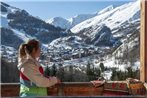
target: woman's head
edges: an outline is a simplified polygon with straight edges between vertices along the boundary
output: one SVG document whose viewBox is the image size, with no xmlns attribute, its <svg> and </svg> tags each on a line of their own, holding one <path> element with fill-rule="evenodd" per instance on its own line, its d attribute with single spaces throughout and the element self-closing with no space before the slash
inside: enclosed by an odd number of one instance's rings
<svg viewBox="0 0 147 98">
<path fill-rule="evenodd" d="M 21 44 L 19 48 L 19 57 L 22 58 L 28 56 L 26 55 L 30 55 L 34 58 L 36 58 L 40 56 L 40 47 L 39 43 L 40 45 L 39 41 L 35 40 L 36 39 L 32 39 L 28 41 L 24 44 Z"/>
</svg>

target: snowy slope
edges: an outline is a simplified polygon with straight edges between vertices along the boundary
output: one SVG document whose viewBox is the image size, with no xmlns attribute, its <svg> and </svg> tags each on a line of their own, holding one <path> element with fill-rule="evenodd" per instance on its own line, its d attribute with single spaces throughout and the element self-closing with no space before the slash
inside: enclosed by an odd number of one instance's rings
<svg viewBox="0 0 147 98">
<path fill-rule="evenodd" d="M 124 40 L 123 44 L 118 47 L 112 54 L 107 57 L 105 57 L 104 64 L 107 67 L 115 67 L 119 69 L 120 70 L 125 71 L 126 69 L 126 67 L 131 66 L 132 66 L 132 67 L 134 70 L 138 68 L 140 68 L 140 64 L 139 61 L 140 57 L 139 52 L 140 51 L 139 46 L 140 45 L 139 40 L 139 33 L 140 35 L 139 29 L 135 31 L 134 29 L 134 32 L 131 33 L 133 34 L 128 35 L 128 37 Z"/>
<path fill-rule="evenodd" d="M 1 6 L 2 13 L 0 14 L 4 15 L 2 14 L 15 13 L 17 11 L 22 11 L 20 9 L 6 4 L 6 3 L 1 2 L 0 4 Z"/>
<path fill-rule="evenodd" d="M 60 37 L 66 35 L 63 33 L 69 32 L 64 30 L 60 28 L 56 28 L 55 26 L 48 24 L 44 21 L 33 16 L 26 11 L 18 8 L 13 7 L 5 3 L 1 2 L 1 16 L 0 14 L 1 19 L 1 23 L 0 27 L 3 28 L 3 35 L 6 36 L 3 40 L 4 43 L 9 35 L 13 40 L 13 37 L 17 36 L 18 39 L 25 41 L 31 38 L 35 38 L 42 42 L 43 44 L 47 44 L 53 40 Z M 12 32 L 15 34 L 10 34 L 7 32 Z"/>
<path fill-rule="evenodd" d="M 53 25 L 57 27 L 60 27 L 64 29 L 69 29 L 73 27 L 79 23 L 85 20 L 93 17 L 96 16 L 96 12 L 95 14 L 81 14 L 68 19 L 65 19 L 61 17 L 55 17 L 48 20 L 46 22 Z"/>
<path fill-rule="evenodd" d="M 55 17 L 48 20 L 46 22 L 53 25 L 57 27 L 60 27 L 64 29 L 69 29 L 82 22 L 86 20 L 94 17 L 98 15 L 103 14 L 110 11 L 114 9 L 114 6 L 112 5 L 109 6 L 96 13 L 90 14 L 80 14 L 75 16 L 68 19 L 65 19 L 61 17 Z"/>
<path fill-rule="evenodd" d="M 51 47 L 62 48 L 66 49 L 70 49 L 74 48 L 74 45 L 80 45 L 78 46 L 82 45 L 82 38 L 81 38 L 77 36 L 69 36 L 71 37 L 67 37 L 59 38 L 53 41 L 49 44 Z"/>
<path fill-rule="evenodd" d="M 69 19 L 69 20 L 71 23 L 71 27 L 73 27 L 79 23 L 85 20 L 93 17 L 97 15 L 98 14 L 79 14 L 81 15 L 74 16 L 74 17 Z"/>
<path fill-rule="evenodd" d="M 137 2 L 131 2 L 123 5 L 119 7 L 117 7 L 111 10 L 99 15 L 84 21 L 81 23 L 73 27 L 71 30 L 73 33 L 77 33 L 86 28 L 102 24 L 105 24 L 106 25 L 112 30 L 121 26 L 122 25 L 128 24 L 132 22 L 132 21 L 139 20 L 140 16 L 139 18 L 140 14 L 140 5 L 139 1 L 135 1 Z"/>
<path fill-rule="evenodd" d="M 30 38 L 34 38 L 28 35 L 24 32 L 19 31 L 13 28 L 8 25 L 9 21 L 12 21 L 6 17 L 8 16 L 6 15 L 13 13 L 15 13 L 17 11 L 22 11 L 20 9 L 16 8 L 6 4 L 6 3 L 1 2 L 1 4 L 0 2 L 2 9 L 1 15 L 1 19 L 0 23 L 1 21 L 1 26 L 0 27 L 7 28 L 13 31 L 14 35 L 18 36 L 18 37 L 24 41 L 26 41 Z"/>
<path fill-rule="evenodd" d="M 30 39 L 36 38 L 29 35 L 24 32 L 19 31 L 11 28 L 11 29 L 14 33 L 14 34 L 24 41 L 25 42 Z"/>
<path fill-rule="evenodd" d="M 0 52 L 4 53 L 2 52 L 6 49 L 8 51 L 4 51 L 8 54 L 6 55 L 10 55 L 14 54 L 15 51 L 15 54 L 17 50 L 14 48 L 9 46 L 1 45 L 1 51 Z"/>
<path fill-rule="evenodd" d="M 107 7 L 98 12 L 98 15 L 101 14 L 105 13 L 114 9 L 114 7 L 115 6 L 111 5 Z"/>
<path fill-rule="evenodd" d="M 71 23 L 67 20 L 61 17 L 54 17 L 56 18 L 52 18 L 47 21 L 47 23 L 54 25 L 54 26 L 64 28 L 62 29 L 70 28 Z"/>
<path fill-rule="evenodd" d="M 1 22 L 0 27 L 8 27 L 8 23 L 9 19 L 8 21 L 7 16 L 9 13 L 14 13 L 19 10 L 20 10 L 20 9 L 13 7 L 10 6 L 2 2 L 0 3 L 1 9 L 1 11 L 0 18 L 1 16 L 0 20 L 0 24 Z"/>
</svg>

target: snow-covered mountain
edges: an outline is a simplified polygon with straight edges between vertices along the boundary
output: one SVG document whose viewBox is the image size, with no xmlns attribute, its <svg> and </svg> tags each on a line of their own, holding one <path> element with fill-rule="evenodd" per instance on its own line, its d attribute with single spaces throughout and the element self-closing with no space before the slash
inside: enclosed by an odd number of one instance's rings
<svg viewBox="0 0 147 98">
<path fill-rule="evenodd" d="M 96 13 L 92 14 L 82 14 L 75 16 L 74 17 L 69 19 L 69 20 L 71 23 L 71 27 L 73 27 L 78 24 L 85 20 L 86 20 L 93 17 L 97 15 Z"/>
<path fill-rule="evenodd" d="M 93 39 L 96 38 L 97 40 L 98 41 L 95 40 L 93 44 L 97 42 L 99 42 L 99 38 L 103 37 L 105 34 L 109 34 L 106 37 L 101 39 L 110 39 L 112 38 L 108 36 L 113 36 L 111 37 L 115 39 L 115 38 L 120 40 L 121 41 L 121 45 L 119 42 L 119 40 L 116 44 L 117 47 L 113 48 L 111 47 L 109 51 L 110 51 L 110 54 L 107 54 L 103 57 L 104 61 L 105 62 L 103 62 L 106 67 L 117 67 L 119 66 L 118 70 L 126 70 L 124 69 L 128 66 L 132 66 L 136 68 L 140 67 L 139 66 L 139 45 L 140 45 L 139 41 L 140 17 L 140 1 L 134 1 L 136 2 L 131 2 L 115 8 L 112 7 L 114 6 L 109 6 L 109 7 L 99 12 L 100 13 L 96 16 L 86 20 L 78 24 L 72 28 L 71 27 L 71 32 L 72 32 L 81 37 L 90 37 L 86 40 L 89 42 Z M 103 25 L 110 29 L 105 31 L 105 28 L 104 31 L 99 28 L 103 26 Z M 99 34 L 101 35 L 97 38 L 94 36 L 99 35 Z M 104 32 L 100 34 L 100 32 L 101 31 L 103 31 Z M 111 31 L 111 33 L 106 32 L 108 31 Z M 116 40 L 112 42 L 117 42 Z M 103 45 L 106 45 L 106 43 L 104 44 L 103 42 Z"/>
<path fill-rule="evenodd" d="M 53 25 L 49 24 L 48 24 L 42 20 L 29 14 L 27 11 L 23 10 L 22 10 L 18 8 L 13 7 L 5 3 L 1 2 L 1 22 L 1 29 L 2 41 L 1 39 L 2 45 L 4 45 L 16 48 L 17 49 L 19 45 L 23 42 L 28 40 L 29 39 L 35 38 L 39 40 L 44 44 L 47 44 L 54 40 L 54 39 L 67 35 L 66 31 L 58 27 L 54 27 Z M 14 40 L 12 44 L 11 44 L 10 40 Z"/>
<path fill-rule="evenodd" d="M 50 46 L 55 47 L 59 49 L 59 48 L 70 49 L 81 47 L 83 46 L 81 45 L 84 45 L 83 39 L 77 36 L 68 36 L 70 37 L 59 38 L 53 41 L 49 44 Z"/>
<path fill-rule="evenodd" d="M 48 20 L 46 22 L 55 26 L 58 27 L 65 29 L 69 29 L 80 23 L 85 20 L 93 17 L 97 15 L 96 13 L 94 14 L 81 14 L 68 19 L 65 19 L 61 17 L 55 17 Z"/>
<path fill-rule="evenodd" d="M 91 44 L 97 46 L 108 46 L 113 47 L 111 46 L 115 47 L 115 45 L 119 45 L 120 43 L 117 38 L 114 38 L 110 29 L 110 28 L 105 25 L 101 25 L 97 26 L 99 25 L 91 27 L 81 30 L 83 31 L 79 32 L 81 33 L 75 34 L 83 38 L 84 40 L 87 44 Z"/>
<path fill-rule="evenodd" d="M 115 8 L 113 10 L 113 7 L 108 7 L 108 9 L 110 9 L 111 10 L 107 10 L 107 9 L 103 11 L 102 9 L 102 12 L 100 11 L 101 14 L 99 14 L 96 16 L 92 18 L 88 19 L 73 27 L 71 30 L 73 33 L 78 33 L 84 29 L 87 28 L 102 24 L 104 24 L 109 27 L 112 31 L 113 33 L 115 29 L 118 29 L 118 27 L 125 26 L 126 26 L 136 21 L 140 21 L 140 2 L 139 0 L 135 2 L 131 2 Z M 106 13 L 103 13 L 104 12 Z"/>
<path fill-rule="evenodd" d="M 111 5 L 107 7 L 98 12 L 98 15 L 103 14 L 114 9 L 114 7 L 115 6 Z"/>
<path fill-rule="evenodd" d="M 51 24 L 57 27 L 60 27 L 64 29 L 70 28 L 71 22 L 70 24 L 70 20 L 69 22 L 68 20 L 61 17 L 54 17 L 56 18 L 52 18 L 47 21 L 47 23 Z"/>
<path fill-rule="evenodd" d="M 0 22 L 0 24 L 1 22 L 0 27 L 8 27 L 8 22 L 7 15 L 10 13 L 15 13 L 16 11 L 20 11 L 20 9 L 16 8 L 6 4 L 6 3 L 1 2 L 0 4 L 1 8 L 1 14 L 0 18 L 1 16 Z"/>
</svg>

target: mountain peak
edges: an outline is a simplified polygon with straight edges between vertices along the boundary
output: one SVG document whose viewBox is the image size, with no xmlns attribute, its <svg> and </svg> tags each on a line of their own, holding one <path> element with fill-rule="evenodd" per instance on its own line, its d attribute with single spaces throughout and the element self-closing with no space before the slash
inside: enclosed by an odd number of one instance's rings
<svg viewBox="0 0 147 98">
<path fill-rule="evenodd" d="M 0 2 L 2 6 L 9 7 L 11 6 L 3 2 Z"/>
<path fill-rule="evenodd" d="M 139 19 L 140 17 L 139 18 L 140 14 L 140 8 L 139 4 L 141 4 L 137 1 L 138 2 L 132 2 L 124 4 L 118 7 L 114 8 L 115 7 L 111 5 L 104 9 L 99 12 L 100 13 L 96 15 L 96 16 L 82 22 L 83 23 L 78 24 L 72 28 L 71 27 L 71 31 L 74 33 L 77 33 L 81 31 L 83 29 L 88 28 L 92 26 L 97 26 L 95 25 L 101 24 L 103 23 L 107 25 L 111 30 L 116 29 L 116 28 L 126 24 L 127 26 L 128 19 L 131 23 L 132 22 Z"/>
<path fill-rule="evenodd" d="M 109 6 L 108 6 L 97 13 L 98 15 L 101 14 L 105 13 L 106 12 L 110 11 L 114 9 L 114 7 L 115 6 L 111 5 Z"/>
<path fill-rule="evenodd" d="M 3 2 L 0 2 L 1 9 L 2 15 L 4 13 L 8 13 L 12 12 L 12 13 L 16 11 L 20 10 L 20 9 L 9 5 Z"/>
<path fill-rule="evenodd" d="M 55 17 L 53 18 L 52 18 L 46 21 L 46 22 L 55 26 L 56 27 L 60 27 L 64 29 L 66 29 L 70 27 L 70 22 L 68 20 L 61 17 Z"/>
<path fill-rule="evenodd" d="M 61 17 L 55 17 L 50 19 L 62 19 L 67 20 Z"/>
<path fill-rule="evenodd" d="M 54 18 L 50 18 L 50 19 L 46 21 L 47 23 L 51 24 L 56 21 L 62 21 L 60 20 L 64 21 L 62 20 L 66 21 L 67 21 L 67 20 L 61 17 L 52 17 Z"/>
<path fill-rule="evenodd" d="M 57 27 L 59 27 L 65 29 L 69 29 L 78 24 L 86 20 L 87 19 L 91 18 L 97 15 L 95 14 L 80 14 L 78 15 L 77 15 L 71 18 L 67 19 L 65 19 L 61 17 L 55 17 L 48 20 L 47 23 L 51 24 Z"/>
</svg>

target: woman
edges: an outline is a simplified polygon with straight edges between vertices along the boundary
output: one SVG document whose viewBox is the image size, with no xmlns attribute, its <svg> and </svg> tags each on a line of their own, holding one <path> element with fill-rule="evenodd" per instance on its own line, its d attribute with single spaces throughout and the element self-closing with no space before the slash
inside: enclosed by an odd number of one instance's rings
<svg viewBox="0 0 147 98">
<path fill-rule="evenodd" d="M 47 87 L 53 86 L 54 85 L 58 83 L 58 79 L 55 77 L 53 77 L 47 78 L 43 76 L 43 69 L 40 65 L 37 60 L 39 58 L 40 54 L 40 52 L 39 41 L 38 41 L 34 39 L 33 39 L 31 40 L 30 40 L 25 44 L 20 45 L 19 49 L 18 62 L 18 68 L 20 72 L 20 97 L 35 96 L 47 96 Z"/>
</svg>

